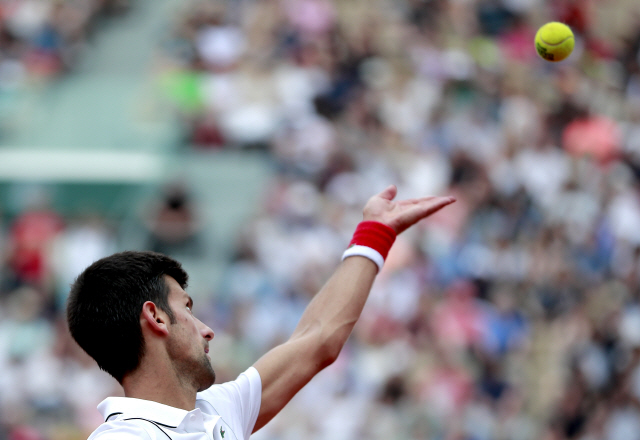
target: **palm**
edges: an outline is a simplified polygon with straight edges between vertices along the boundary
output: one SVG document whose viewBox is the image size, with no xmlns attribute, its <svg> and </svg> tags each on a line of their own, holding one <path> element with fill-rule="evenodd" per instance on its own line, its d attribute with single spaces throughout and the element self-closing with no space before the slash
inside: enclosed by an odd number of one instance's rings
<svg viewBox="0 0 640 440">
<path fill-rule="evenodd" d="M 365 207 L 363 212 L 364 220 L 375 221 L 383 223 L 391 227 L 398 234 L 399 234 L 422 219 L 436 212 L 445 206 L 454 202 L 454 198 L 450 197 L 430 196 L 419 198 L 394 201 L 393 200 L 397 193 L 397 188 L 393 185 L 388 187 L 380 193 L 370 198 Z"/>
</svg>

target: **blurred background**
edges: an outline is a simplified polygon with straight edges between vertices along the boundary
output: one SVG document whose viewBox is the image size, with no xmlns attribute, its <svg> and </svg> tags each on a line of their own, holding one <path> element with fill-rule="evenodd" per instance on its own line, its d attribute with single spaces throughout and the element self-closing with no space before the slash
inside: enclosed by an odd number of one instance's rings
<svg viewBox="0 0 640 440">
<path fill-rule="evenodd" d="M 369 197 L 393 182 L 399 186 L 399 199 L 430 194 L 455 195 L 458 202 L 400 236 L 375 284 L 363 316 L 337 362 L 321 373 L 268 425 L 252 437 L 258 440 L 319 439 L 566 440 L 640 440 L 640 2 L 627 0 L 1 0 L 0 17 L 0 440 L 85 439 L 102 421 L 95 407 L 107 395 L 122 395 L 121 387 L 70 341 L 63 310 L 70 283 L 91 261 L 123 249 L 151 249 L 180 259 L 190 274 L 196 314 L 216 332 L 211 355 L 220 381 L 233 379 L 266 351 L 289 336 L 308 301 L 335 268 Z M 576 34 L 576 48 L 568 60 L 551 65 L 535 55 L 533 39 L 537 27 L 550 20 L 566 22 Z"/>
</svg>

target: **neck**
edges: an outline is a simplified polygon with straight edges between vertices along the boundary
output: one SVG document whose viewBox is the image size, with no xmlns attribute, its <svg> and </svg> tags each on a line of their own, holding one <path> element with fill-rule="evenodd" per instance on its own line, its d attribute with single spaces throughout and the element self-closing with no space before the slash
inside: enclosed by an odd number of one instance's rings
<svg viewBox="0 0 640 440">
<path fill-rule="evenodd" d="M 141 365 L 134 371 L 126 375 L 123 379 L 122 384 L 125 396 L 152 401 L 188 411 L 194 410 L 197 390 L 193 385 L 184 382 L 172 367 L 170 363 L 164 362 L 159 362 L 155 363 L 147 359 L 142 361 Z"/>
</svg>

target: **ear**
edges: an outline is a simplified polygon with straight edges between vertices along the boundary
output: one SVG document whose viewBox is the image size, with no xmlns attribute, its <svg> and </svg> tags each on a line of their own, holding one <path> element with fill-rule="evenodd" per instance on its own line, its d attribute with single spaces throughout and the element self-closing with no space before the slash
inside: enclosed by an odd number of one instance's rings
<svg viewBox="0 0 640 440">
<path fill-rule="evenodd" d="M 166 313 L 161 310 L 156 304 L 151 301 L 147 301 L 143 304 L 140 317 L 142 329 L 146 327 L 156 334 L 161 335 L 167 335 L 169 332 L 168 328 L 169 318 Z"/>
</svg>

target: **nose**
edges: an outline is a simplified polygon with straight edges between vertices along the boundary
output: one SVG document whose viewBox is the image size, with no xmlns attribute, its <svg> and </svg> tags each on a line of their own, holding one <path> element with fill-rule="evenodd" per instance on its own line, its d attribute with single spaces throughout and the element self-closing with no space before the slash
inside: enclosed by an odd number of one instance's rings
<svg viewBox="0 0 640 440">
<path fill-rule="evenodd" d="M 202 336 L 205 340 L 210 341 L 214 338 L 214 333 L 212 329 L 206 325 L 201 322 L 200 323 L 201 325 L 200 332 Z"/>
</svg>

